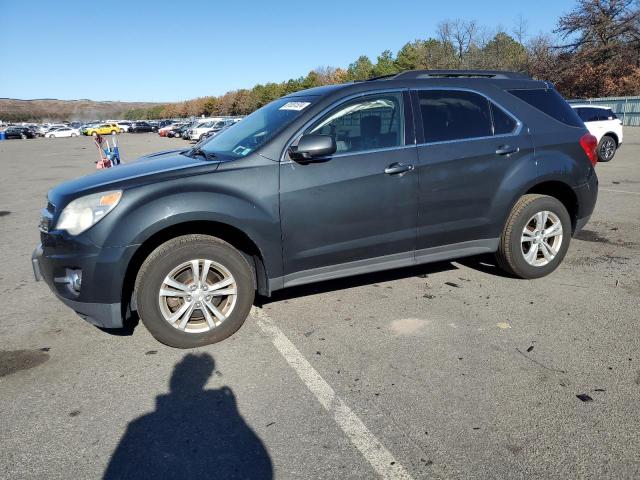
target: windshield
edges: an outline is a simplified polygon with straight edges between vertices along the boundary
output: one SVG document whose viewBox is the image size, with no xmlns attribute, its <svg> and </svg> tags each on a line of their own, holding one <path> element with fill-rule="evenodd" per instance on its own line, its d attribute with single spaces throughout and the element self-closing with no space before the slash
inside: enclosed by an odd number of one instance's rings
<svg viewBox="0 0 640 480">
<path fill-rule="evenodd" d="M 234 159 L 243 157 L 254 151 L 297 118 L 309 105 L 315 101 L 316 97 L 306 96 L 284 98 L 274 101 L 254 112 L 241 121 L 230 128 L 221 131 L 218 135 L 211 137 L 200 147 L 204 152 L 219 156 L 228 156 Z"/>
</svg>

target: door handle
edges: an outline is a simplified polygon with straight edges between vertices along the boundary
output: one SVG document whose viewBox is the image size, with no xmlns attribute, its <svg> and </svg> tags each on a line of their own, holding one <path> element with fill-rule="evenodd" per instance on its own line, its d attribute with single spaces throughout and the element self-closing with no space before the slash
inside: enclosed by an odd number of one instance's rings
<svg viewBox="0 0 640 480">
<path fill-rule="evenodd" d="M 395 162 L 386 167 L 384 171 L 385 174 L 392 175 L 401 174 L 410 171 L 414 169 L 414 165 L 407 165 L 400 163 Z"/>
<path fill-rule="evenodd" d="M 498 148 L 495 153 L 498 155 L 508 155 L 519 152 L 519 147 L 516 147 L 508 145 L 503 145 L 499 147 Z"/>
</svg>

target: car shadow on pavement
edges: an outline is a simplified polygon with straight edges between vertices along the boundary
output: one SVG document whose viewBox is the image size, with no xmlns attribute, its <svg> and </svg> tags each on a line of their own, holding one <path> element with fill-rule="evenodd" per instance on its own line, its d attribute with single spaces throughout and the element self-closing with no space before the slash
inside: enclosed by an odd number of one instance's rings
<svg viewBox="0 0 640 480">
<path fill-rule="evenodd" d="M 156 396 L 156 410 L 130 422 L 125 433 L 111 458 L 103 478 L 107 480 L 124 479 L 273 479 L 273 470 L 271 459 L 263 443 L 238 412 L 235 396 L 229 387 L 209 390 L 203 388 L 215 369 L 215 361 L 208 353 L 198 354 L 188 354 L 175 366 L 170 381 L 170 393 Z"/>
</svg>

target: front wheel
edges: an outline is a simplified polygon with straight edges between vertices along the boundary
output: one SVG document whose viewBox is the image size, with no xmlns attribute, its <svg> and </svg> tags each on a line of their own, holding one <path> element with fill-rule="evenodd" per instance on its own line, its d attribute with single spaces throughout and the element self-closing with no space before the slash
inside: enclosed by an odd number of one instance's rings
<svg viewBox="0 0 640 480">
<path fill-rule="evenodd" d="M 53 134 L 51 134 L 47 137 L 51 139 L 56 137 L 55 136 L 54 134 Z"/>
<path fill-rule="evenodd" d="M 242 254 L 226 242 L 214 237 L 203 235 L 186 235 L 169 240 L 151 253 L 140 268 L 135 287 L 138 312 L 143 323 L 155 338 L 166 345 L 179 348 L 191 348 L 218 342 L 230 336 L 240 328 L 249 314 L 255 295 L 252 268 Z"/>
<path fill-rule="evenodd" d="M 549 274 L 555 270 L 562 261 L 568 249 L 572 231 L 570 216 L 562 203 L 554 197 L 536 194 L 527 194 L 520 198 L 512 209 L 503 231 L 496 256 L 499 265 L 507 272 L 517 277 L 528 279 L 540 278 Z"/>
<path fill-rule="evenodd" d="M 113 130 L 110 132 L 112 136 L 116 135 L 117 133 L 117 131 Z"/>
<path fill-rule="evenodd" d="M 91 133 L 92 136 L 97 137 L 98 133 L 97 135 L 97 131 L 96 133 L 95 131 Z"/>
<path fill-rule="evenodd" d="M 614 138 L 608 135 L 602 137 L 599 143 L 597 151 L 598 155 L 599 162 L 607 162 L 613 159 L 615 155 L 617 148 L 617 144 Z"/>
</svg>

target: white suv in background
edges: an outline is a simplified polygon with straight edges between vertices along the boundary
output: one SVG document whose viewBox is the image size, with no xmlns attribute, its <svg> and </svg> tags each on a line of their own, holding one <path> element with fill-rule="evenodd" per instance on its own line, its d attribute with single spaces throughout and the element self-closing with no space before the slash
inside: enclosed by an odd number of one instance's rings
<svg viewBox="0 0 640 480">
<path fill-rule="evenodd" d="M 212 130 L 216 128 L 221 128 L 224 124 L 224 118 L 210 118 L 208 119 L 204 119 L 200 122 L 188 130 L 187 131 L 183 138 L 199 141 L 203 138 L 205 134 Z"/>
<path fill-rule="evenodd" d="M 613 159 L 616 151 L 623 142 L 623 129 L 622 122 L 609 107 L 585 104 L 583 105 L 572 105 L 580 117 L 591 134 L 597 138 L 598 142 L 598 146 L 597 150 L 599 161 L 603 162 L 607 162 Z"/>
</svg>

